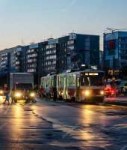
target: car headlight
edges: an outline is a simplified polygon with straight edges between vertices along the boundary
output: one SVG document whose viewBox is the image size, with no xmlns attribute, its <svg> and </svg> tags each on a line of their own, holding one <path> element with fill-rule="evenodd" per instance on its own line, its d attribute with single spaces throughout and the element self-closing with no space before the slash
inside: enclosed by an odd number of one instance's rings
<svg viewBox="0 0 127 150">
<path fill-rule="evenodd" d="M 33 91 L 31 94 L 30 92 L 30 97 L 35 97 L 35 93 Z"/>
<path fill-rule="evenodd" d="M 14 96 L 18 98 L 20 98 L 22 94 L 20 92 L 16 92 Z"/>
<path fill-rule="evenodd" d="M 4 94 L 3 90 L 0 90 L 0 94 Z"/>
<path fill-rule="evenodd" d="M 101 95 L 104 95 L 104 91 L 102 89 L 100 92 Z"/>
</svg>

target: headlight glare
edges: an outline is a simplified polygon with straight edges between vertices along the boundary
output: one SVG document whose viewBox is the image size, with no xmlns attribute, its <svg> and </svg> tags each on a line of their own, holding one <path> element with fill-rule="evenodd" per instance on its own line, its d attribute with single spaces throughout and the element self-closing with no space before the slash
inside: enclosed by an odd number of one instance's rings
<svg viewBox="0 0 127 150">
<path fill-rule="evenodd" d="M 104 91 L 102 89 L 100 92 L 101 95 L 104 95 Z"/>
<path fill-rule="evenodd" d="M 22 94 L 20 92 L 16 92 L 14 96 L 18 98 L 21 97 Z"/>
<path fill-rule="evenodd" d="M 89 97 L 91 94 L 90 90 L 86 90 L 82 92 L 84 93 L 83 94 L 87 97 Z"/>
<path fill-rule="evenodd" d="M 30 92 L 30 97 L 35 97 L 35 93 L 33 91 L 31 94 Z"/>
<path fill-rule="evenodd" d="M 4 93 L 3 90 L 0 90 L 0 94 L 3 94 Z"/>
</svg>

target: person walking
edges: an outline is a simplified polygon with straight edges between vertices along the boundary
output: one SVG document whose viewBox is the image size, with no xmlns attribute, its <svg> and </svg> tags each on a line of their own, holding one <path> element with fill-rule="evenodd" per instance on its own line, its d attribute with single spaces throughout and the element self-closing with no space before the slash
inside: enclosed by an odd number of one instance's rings
<svg viewBox="0 0 127 150">
<path fill-rule="evenodd" d="M 56 101 L 57 99 L 57 91 L 56 87 L 53 87 L 53 100 Z"/>
<path fill-rule="evenodd" d="M 7 101 L 8 105 L 9 105 L 10 103 L 9 99 L 10 101 L 10 92 L 7 86 L 5 89 L 4 87 L 4 91 L 5 99 L 4 103 L 5 105 Z"/>
<path fill-rule="evenodd" d="M 16 102 L 14 95 L 14 88 L 13 88 L 10 93 L 11 100 L 11 104 L 17 103 Z"/>
<path fill-rule="evenodd" d="M 50 99 L 50 89 L 48 85 L 46 85 L 46 98 L 49 99 Z"/>
<path fill-rule="evenodd" d="M 44 89 L 42 85 L 39 89 L 39 92 L 38 93 L 40 98 L 43 98 L 44 96 Z"/>
</svg>

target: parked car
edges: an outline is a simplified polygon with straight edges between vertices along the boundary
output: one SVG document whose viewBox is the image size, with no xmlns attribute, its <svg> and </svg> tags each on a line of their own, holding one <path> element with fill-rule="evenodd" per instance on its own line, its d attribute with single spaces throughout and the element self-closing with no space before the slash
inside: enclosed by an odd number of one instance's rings
<svg viewBox="0 0 127 150">
<path fill-rule="evenodd" d="M 104 89 L 105 95 L 107 97 L 116 97 L 118 95 L 118 91 L 116 87 L 114 87 L 110 84 L 109 83 L 107 84 L 106 85 Z"/>
<path fill-rule="evenodd" d="M 119 86 L 121 82 L 121 79 L 117 79 L 115 80 L 110 80 L 105 83 L 105 87 L 104 92 L 105 90 L 105 96 L 108 97 L 113 97 L 118 96 L 121 92 L 119 90 Z"/>
<path fill-rule="evenodd" d="M 121 81 L 121 82 L 118 88 L 121 93 L 126 93 L 127 91 L 127 81 Z"/>
</svg>

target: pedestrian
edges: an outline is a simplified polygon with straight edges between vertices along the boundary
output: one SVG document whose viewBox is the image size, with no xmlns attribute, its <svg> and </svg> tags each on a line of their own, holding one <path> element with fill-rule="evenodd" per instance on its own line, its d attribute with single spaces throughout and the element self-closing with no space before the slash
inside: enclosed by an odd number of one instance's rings
<svg viewBox="0 0 127 150">
<path fill-rule="evenodd" d="M 14 87 L 11 91 L 10 95 L 11 99 L 11 104 L 17 103 L 16 102 L 14 95 Z"/>
<path fill-rule="evenodd" d="M 49 100 L 50 96 L 50 89 L 48 85 L 46 85 L 46 98 L 48 98 Z"/>
<path fill-rule="evenodd" d="M 7 101 L 8 105 L 10 104 L 9 100 L 10 102 L 10 93 L 9 89 L 7 89 L 3 92 L 5 93 L 4 96 L 5 94 L 5 99 L 4 103 L 5 105 Z"/>
<path fill-rule="evenodd" d="M 42 85 L 39 89 L 39 97 L 42 98 L 44 97 L 44 89 Z"/>
<path fill-rule="evenodd" d="M 27 89 L 26 91 L 25 89 L 25 95 L 24 93 L 25 97 L 25 101 L 26 99 L 25 103 L 29 103 L 30 101 L 29 96 L 30 92 L 31 91 Z"/>
<path fill-rule="evenodd" d="M 56 87 L 53 87 L 53 100 L 56 101 L 57 99 L 57 91 Z"/>
</svg>

